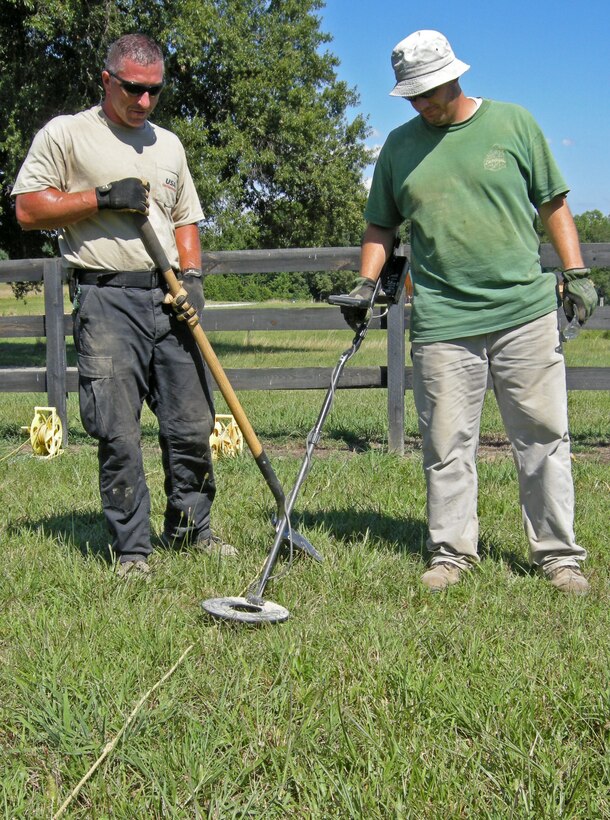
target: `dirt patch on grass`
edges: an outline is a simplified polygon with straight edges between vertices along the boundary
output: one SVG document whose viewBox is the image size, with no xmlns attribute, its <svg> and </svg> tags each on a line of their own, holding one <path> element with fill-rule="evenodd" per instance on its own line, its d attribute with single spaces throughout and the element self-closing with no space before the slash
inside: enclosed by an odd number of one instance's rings
<svg viewBox="0 0 610 820">
<path fill-rule="evenodd" d="M 337 456 L 349 458 L 368 452 L 387 452 L 387 443 L 358 440 L 348 442 L 344 440 L 330 440 L 322 438 L 320 442 L 315 448 L 313 457 L 322 459 Z M 596 442 L 573 443 L 572 459 L 576 462 L 581 461 L 595 461 L 605 464 L 610 464 L 610 441 L 604 439 Z M 300 459 L 304 458 L 306 447 L 305 437 L 301 439 L 293 439 L 281 441 L 263 441 L 264 450 L 271 459 L 285 457 Z M 510 444 L 505 438 L 493 437 L 483 437 L 480 442 L 477 458 L 482 461 L 492 461 L 508 458 L 512 459 L 512 452 Z M 421 454 L 421 438 L 414 436 L 405 436 L 405 457 Z M 148 454 L 160 454 L 159 444 L 151 436 L 145 435 L 142 443 L 144 451 Z M 68 450 L 75 451 L 82 447 L 95 448 L 95 442 L 91 439 L 79 441 L 72 437 Z M 244 444 L 244 455 L 249 456 L 248 446 Z"/>
<path fill-rule="evenodd" d="M 332 445 L 322 442 L 315 448 L 314 457 L 321 458 L 339 455 L 346 457 L 352 457 L 368 451 L 378 452 L 387 451 L 387 445 L 373 442 L 336 443 Z M 479 444 L 478 455 L 479 460 L 489 462 L 505 458 L 512 458 L 512 450 L 509 442 L 505 439 L 483 438 Z M 588 444 L 584 447 L 577 445 L 572 454 L 573 461 L 586 460 L 594 460 L 606 464 L 610 464 L 610 442 L 604 441 L 598 443 Z M 306 443 L 291 442 L 266 444 L 265 449 L 270 457 L 274 456 L 278 457 L 289 456 L 298 458 L 304 456 Z M 421 440 L 416 437 L 405 437 L 405 456 L 421 453 Z"/>
</svg>

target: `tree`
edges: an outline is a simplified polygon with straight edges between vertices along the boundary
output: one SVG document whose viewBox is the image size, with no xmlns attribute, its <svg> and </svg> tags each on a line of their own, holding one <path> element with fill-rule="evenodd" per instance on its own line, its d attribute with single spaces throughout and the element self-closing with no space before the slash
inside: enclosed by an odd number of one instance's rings
<svg viewBox="0 0 610 820">
<path fill-rule="evenodd" d="M 206 217 L 202 230 L 203 246 L 214 249 L 358 244 L 364 224 L 362 214 L 366 197 L 361 175 L 371 156 L 364 144 L 369 129 L 360 115 L 349 121 L 345 112 L 358 101 L 356 92 L 337 79 L 338 59 L 323 47 L 332 39 L 320 30 L 320 20 L 314 12 L 324 5 L 320 0 L 48 0 L 0 0 L 0 174 L 0 244 L 13 258 L 43 256 L 46 237 L 39 232 L 23 233 L 16 224 L 9 191 L 35 132 L 54 115 L 79 111 L 100 99 L 100 72 L 108 44 L 123 33 L 140 30 L 150 34 L 165 48 L 168 83 L 153 119 L 176 132 L 182 138 Z"/>
<path fill-rule="evenodd" d="M 590 243 L 606 243 L 610 242 L 610 215 L 605 216 L 598 210 L 591 210 L 578 215 L 574 215 L 574 219 L 579 235 L 581 242 Z"/>
<path fill-rule="evenodd" d="M 45 4 L 31 0 L 0 0 L 0 245 L 12 258 L 41 256 L 54 247 L 48 243 L 48 237 L 39 232 L 25 233 L 17 226 L 10 197 L 10 190 L 34 134 L 46 121 L 57 114 L 72 112 L 95 102 L 100 96 L 99 69 L 90 55 L 103 53 L 103 38 L 109 22 L 104 4 L 66 3 L 53 0 Z M 111 30 L 116 32 L 119 26 L 116 21 Z"/>
</svg>

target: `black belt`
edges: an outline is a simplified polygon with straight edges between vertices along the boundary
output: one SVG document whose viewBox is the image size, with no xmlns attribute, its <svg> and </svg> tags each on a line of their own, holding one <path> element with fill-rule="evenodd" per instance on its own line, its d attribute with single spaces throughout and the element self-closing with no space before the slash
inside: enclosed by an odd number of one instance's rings
<svg viewBox="0 0 610 820">
<path fill-rule="evenodd" d="M 165 282 L 163 275 L 157 270 L 149 271 L 142 270 L 136 271 L 85 270 L 73 269 L 74 276 L 78 284 L 115 287 L 129 287 L 145 289 L 152 289 L 163 286 Z"/>
</svg>

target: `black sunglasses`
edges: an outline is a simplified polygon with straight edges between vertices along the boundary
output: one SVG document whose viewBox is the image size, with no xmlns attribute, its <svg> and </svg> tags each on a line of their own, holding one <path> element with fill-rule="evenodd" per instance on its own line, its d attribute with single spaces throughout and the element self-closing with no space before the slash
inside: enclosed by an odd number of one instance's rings
<svg viewBox="0 0 610 820">
<path fill-rule="evenodd" d="M 406 99 L 411 102 L 415 101 L 419 99 L 427 99 L 431 98 L 435 94 L 439 87 L 437 86 L 427 91 L 417 95 L 409 97 Z"/>
<path fill-rule="evenodd" d="M 147 93 L 151 96 L 158 96 L 164 86 L 164 82 L 153 85 L 145 85 L 125 80 L 113 72 L 108 70 L 108 74 L 117 80 L 117 81 L 126 92 L 130 95 L 139 97 Z"/>
</svg>

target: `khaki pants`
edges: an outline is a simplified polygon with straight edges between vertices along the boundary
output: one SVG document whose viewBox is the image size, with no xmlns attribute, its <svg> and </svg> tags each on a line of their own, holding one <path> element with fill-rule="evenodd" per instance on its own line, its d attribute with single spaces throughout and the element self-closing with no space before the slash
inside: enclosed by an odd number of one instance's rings
<svg viewBox="0 0 610 820">
<path fill-rule="evenodd" d="M 432 557 L 432 564 L 447 561 L 464 568 L 478 560 L 477 474 L 475 461 L 478 444 L 481 413 L 489 374 L 514 456 L 518 474 L 523 525 L 529 542 L 531 563 L 546 573 L 561 566 L 575 566 L 586 558 L 586 551 L 576 544 L 573 529 L 574 496 L 571 471 L 564 361 L 558 335 L 556 315 L 552 313 L 526 324 L 489 334 L 441 342 L 413 344 L 414 395 L 423 443 L 424 468 L 426 477 L 429 534 L 427 545 Z"/>
</svg>

